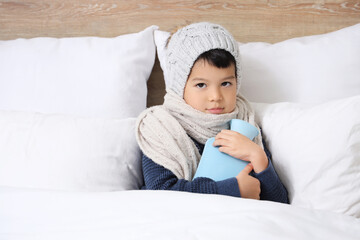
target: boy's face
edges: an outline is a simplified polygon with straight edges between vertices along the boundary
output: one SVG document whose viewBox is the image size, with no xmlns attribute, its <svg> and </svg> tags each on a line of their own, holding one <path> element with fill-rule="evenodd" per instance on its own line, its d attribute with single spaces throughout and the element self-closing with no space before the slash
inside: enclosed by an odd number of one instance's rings
<svg viewBox="0 0 360 240">
<path fill-rule="evenodd" d="M 236 106 L 236 82 L 235 67 L 233 63 L 227 68 L 217 68 L 216 66 L 210 65 L 206 60 L 198 60 L 194 65 L 186 83 L 184 91 L 184 98 L 185 102 L 194 108 L 205 113 L 218 114 L 223 114 L 232 112 Z"/>
</svg>

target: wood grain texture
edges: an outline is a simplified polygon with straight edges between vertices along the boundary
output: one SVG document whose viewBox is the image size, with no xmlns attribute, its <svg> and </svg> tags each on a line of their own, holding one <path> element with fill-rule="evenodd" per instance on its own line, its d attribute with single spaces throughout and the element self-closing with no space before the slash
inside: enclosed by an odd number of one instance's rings
<svg viewBox="0 0 360 240">
<path fill-rule="evenodd" d="M 340 1 L 336 0 L 328 1 L 231 1 L 174 1 L 156 0 L 146 1 L 135 0 L 129 1 L 105 0 L 101 1 L 87 0 L 70 1 L 66 0 L 32 0 L 22 1 L 0 0 L 0 39 L 11 39 L 21 37 L 27 38 L 41 36 L 60 37 L 83 36 L 95 36 L 112 37 L 131 32 L 137 32 L 152 24 L 158 25 L 161 29 L 169 31 L 177 26 L 198 21 L 212 21 L 223 25 L 233 33 L 236 39 L 243 42 L 252 41 L 258 41 L 275 42 L 294 37 L 328 32 L 360 22 L 360 1 Z"/>
<path fill-rule="evenodd" d="M 21 1 L 9 0 L 0 0 L 0 40 L 45 36 L 50 37 L 66 37 L 89 36 L 113 37 L 118 35 L 140 31 L 150 25 L 158 25 L 161 30 L 169 31 L 192 22 L 209 21 L 221 24 L 229 30 L 237 40 L 242 42 L 257 41 L 263 41 L 272 43 L 295 37 L 325 33 L 355 24 L 360 22 L 360 1 L 318 0 L 292 0 L 288 1 L 262 0 L 251 1 L 247 0 L 227 1 L 221 0 L 217 1 L 187 0 L 183 1 L 167 0 L 104 0 L 100 1 L 92 0 L 25 0 Z M 163 101 L 161 96 L 164 92 L 164 85 L 161 70 L 157 60 L 149 82 L 150 97 L 147 101 L 149 105 L 159 104 Z"/>
</svg>

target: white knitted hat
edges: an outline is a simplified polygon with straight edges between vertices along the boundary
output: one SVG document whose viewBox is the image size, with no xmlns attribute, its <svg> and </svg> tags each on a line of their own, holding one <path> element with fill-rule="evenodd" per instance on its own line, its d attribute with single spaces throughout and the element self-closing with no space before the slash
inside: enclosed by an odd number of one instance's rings
<svg viewBox="0 0 360 240">
<path fill-rule="evenodd" d="M 184 92 L 185 84 L 195 61 L 201 54 L 212 49 L 223 49 L 232 54 L 236 61 L 237 87 L 237 93 L 239 93 L 241 78 L 240 56 L 237 42 L 229 32 L 220 25 L 206 22 L 202 22 L 198 23 L 192 24 L 180 29 L 172 36 L 168 44 L 166 52 L 166 63 L 167 71 L 166 69 L 167 78 L 169 81 L 167 88 L 172 90 L 177 94 L 182 97 Z"/>
</svg>

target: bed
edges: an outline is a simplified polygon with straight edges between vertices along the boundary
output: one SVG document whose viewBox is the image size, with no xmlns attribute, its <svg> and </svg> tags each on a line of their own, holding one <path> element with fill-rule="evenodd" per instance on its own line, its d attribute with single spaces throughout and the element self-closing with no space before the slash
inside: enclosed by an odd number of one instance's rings
<svg viewBox="0 0 360 240">
<path fill-rule="evenodd" d="M 356 1 L 94 1 L 87 0 L 71 1 L 0 1 L 0 239 L 238 239 L 246 238 L 283 239 L 360 239 L 360 12 L 360 3 Z M 231 32 L 239 43 L 243 72 L 241 91 L 253 105 L 266 142 L 272 154 L 274 167 L 288 191 L 290 204 L 284 204 L 223 196 L 170 191 L 142 190 L 141 154 L 135 139 L 134 127 L 137 115 L 146 108 L 162 103 L 167 83 L 164 57 L 165 45 L 169 34 L 179 26 L 198 21 L 208 21 L 221 24 Z"/>
</svg>

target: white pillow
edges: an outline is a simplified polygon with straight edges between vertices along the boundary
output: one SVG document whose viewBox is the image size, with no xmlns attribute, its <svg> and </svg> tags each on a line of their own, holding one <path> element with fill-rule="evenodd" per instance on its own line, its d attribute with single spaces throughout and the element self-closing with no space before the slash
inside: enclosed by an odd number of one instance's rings
<svg viewBox="0 0 360 240">
<path fill-rule="evenodd" d="M 266 141 L 273 158 L 274 166 L 288 191 L 291 204 L 302 207 L 327 210 L 350 215 L 360 217 L 360 95 L 352 97 L 313 106 L 306 104 L 285 103 L 269 104 L 253 104 Z"/>
<path fill-rule="evenodd" d="M 152 70 L 155 58 L 155 47 L 153 33 L 157 26 L 151 26 L 140 32 L 112 38 L 86 37 L 70 38 L 40 38 L 0 41 L 0 110 L 8 110 L 0 112 L 0 185 L 10 186 L 68 190 L 95 191 L 138 189 L 142 184 L 142 178 L 140 152 L 134 137 L 134 118 L 146 108 L 147 90 L 147 80 Z M 58 114 L 60 115 L 47 115 L 47 113 Z M 39 112 L 44 114 L 34 114 Z"/>
<path fill-rule="evenodd" d="M 103 191 L 137 189 L 142 185 L 141 159 L 140 151 L 136 142 L 134 127 L 136 118 L 121 119 L 85 118 L 62 115 L 4 111 L 0 111 L 0 185 L 4 186 L 79 191 Z"/>
<path fill-rule="evenodd" d="M 243 44 L 239 43 L 240 54 L 242 59 L 243 73 L 243 77 L 241 91 L 245 97 L 254 102 L 264 102 L 271 103 L 288 101 L 292 102 L 313 103 L 320 103 L 336 99 L 358 95 L 360 94 L 360 82 L 359 78 L 360 74 L 360 24 L 359 24 L 330 33 L 296 38 L 273 44 L 258 42 L 254 42 Z M 156 30 L 155 33 L 155 41 L 160 62 L 162 69 L 166 69 L 165 64 L 165 43 L 170 33 Z M 166 82 L 170 81 L 164 72 Z"/>
<path fill-rule="evenodd" d="M 240 44 L 240 51 L 243 61 L 243 82 L 241 91 L 250 101 L 259 102 L 266 102 L 270 103 L 288 101 L 292 102 L 313 103 L 322 103 L 331 100 L 360 95 L 360 23 L 337 31 L 321 35 L 316 35 L 296 38 L 274 44 L 258 43 L 254 43 Z"/>
<path fill-rule="evenodd" d="M 155 58 L 155 47 L 153 33 L 157 26 L 152 26 L 138 33 L 128 34 L 113 38 L 85 37 L 63 38 L 40 38 L 0 41 L 0 110 L 28 111 L 50 113 L 69 114 L 81 116 L 126 118 L 135 117 L 146 107 L 147 89 L 147 80 L 152 70 Z"/>
</svg>

